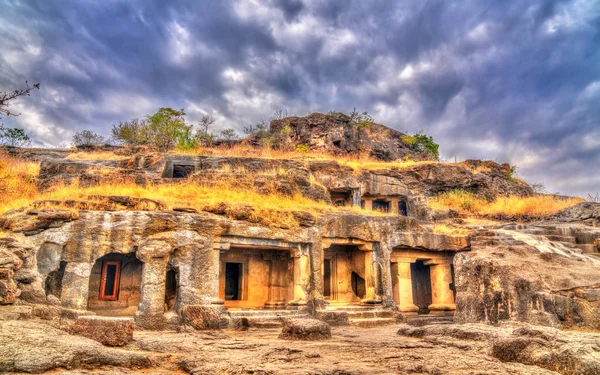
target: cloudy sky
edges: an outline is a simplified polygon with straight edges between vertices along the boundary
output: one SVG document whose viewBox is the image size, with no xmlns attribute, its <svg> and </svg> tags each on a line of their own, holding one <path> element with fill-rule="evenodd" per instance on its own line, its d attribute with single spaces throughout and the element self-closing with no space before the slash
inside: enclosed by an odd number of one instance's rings
<svg viewBox="0 0 600 375">
<path fill-rule="evenodd" d="M 107 136 L 113 123 L 151 113 L 161 106 L 185 108 L 192 123 L 203 113 L 213 113 L 218 119 L 218 128 L 241 127 L 269 117 L 276 110 L 285 109 L 291 116 L 315 112 L 367 110 L 377 121 L 410 134 L 422 130 L 440 143 L 443 159 L 484 158 L 518 165 L 521 177 L 545 184 L 546 190 L 583 196 L 600 192 L 600 2 L 596 0 L 549 1 L 497 0 L 430 1 L 220 0 L 159 1 L 141 0 L 2 0 L 0 4 L 0 91 L 23 86 L 25 80 L 41 83 L 41 89 L 11 106 L 23 115 L 2 120 L 6 126 L 25 128 L 38 145 L 55 146 L 68 143 L 76 130 L 91 129 Z"/>
</svg>

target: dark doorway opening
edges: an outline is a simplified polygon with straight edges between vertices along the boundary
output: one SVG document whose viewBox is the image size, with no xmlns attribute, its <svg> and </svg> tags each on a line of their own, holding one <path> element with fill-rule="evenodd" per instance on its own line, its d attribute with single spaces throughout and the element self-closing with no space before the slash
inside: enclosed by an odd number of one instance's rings
<svg viewBox="0 0 600 375">
<path fill-rule="evenodd" d="M 324 275 L 323 279 L 324 287 L 324 297 L 330 297 L 331 295 L 331 263 L 330 259 L 325 259 L 324 262 Z"/>
<path fill-rule="evenodd" d="M 362 299 L 366 297 L 366 284 L 364 278 L 360 277 L 357 273 L 353 272 L 352 271 L 351 278 L 351 284 L 352 290 L 356 296 Z"/>
<path fill-rule="evenodd" d="M 398 203 L 398 211 L 401 216 L 408 216 L 408 211 L 407 204 L 406 200 L 400 200 Z"/>
<path fill-rule="evenodd" d="M 195 169 L 193 165 L 173 165 L 173 178 L 185 178 L 187 177 L 195 171 Z"/>
<path fill-rule="evenodd" d="M 419 261 L 411 264 L 411 274 L 413 294 L 413 303 L 419 307 L 419 314 L 425 314 L 429 313 L 428 307 L 432 302 L 430 271 L 430 266 L 424 265 L 423 261 Z"/>
<path fill-rule="evenodd" d="M 108 300 L 113 301 L 118 299 L 119 283 L 120 276 L 121 262 L 119 261 L 104 261 L 102 270 L 101 279 L 99 299 L 104 300 Z"/>
<path fill-rule="evenodd" d="M 165 306 L 165 310 L 170 311 L 174 309 L 176 304 L 177 295 L 178 279 L 178 274 L 176 270 L 172 268 L 166 271 Z"/>
<path fill-rule="evenodd" d="M 390 202 L 385 200 L 381 200 L 379 199 L 377 200 L 373 200 L 372 205 L 372 209 L 375 211 L 385 212 L 389 212 L 390 210 Z"/>
<path fill-rule="evenodd" d="M 55 297 L 60 298 L 62 293 L 62 282 L 66 268 L 67 262 L 61 261 L 58 270 L 55 270 L 49 273 L 45 281 L 45 286 L 44 284 L 46 296 L 50 295 L 54 295 Z"/>
<path fill-rule="evenodd" d="M 225 300 L 241 300 L 242 289 L 243 263 L 226 263 L 225 278 Z"/>
</svg>

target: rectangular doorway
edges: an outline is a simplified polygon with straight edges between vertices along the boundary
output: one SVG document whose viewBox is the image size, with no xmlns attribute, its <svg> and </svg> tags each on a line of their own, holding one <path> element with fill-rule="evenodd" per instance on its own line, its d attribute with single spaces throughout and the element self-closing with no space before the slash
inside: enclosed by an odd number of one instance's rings
<svg viewBox="0 0 600 375">
<path fill-rule="evenodd" d="M 229 262 L 225 264 L 225 300 L 233 301 L 238 300 L 242 300 L 242 294 L 243 286 L 242 288 L 243 274 L 243 263 L 229 263 Z"/>
</svg>

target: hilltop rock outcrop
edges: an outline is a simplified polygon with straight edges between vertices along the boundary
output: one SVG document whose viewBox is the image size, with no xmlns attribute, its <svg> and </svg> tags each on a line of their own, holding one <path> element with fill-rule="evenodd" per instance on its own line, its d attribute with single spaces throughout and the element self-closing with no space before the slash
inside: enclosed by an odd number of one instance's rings
<svg viewBox="0 0 600 375">
<path fill-rule="evenodd" d="M 372 123 L 362 126 L 353 122 L 350 117 L 341 113 L 324 114 L 320 113 L 314 113 L 304 117 L 288 117 L 271 122 L 270 131 L 273 135 L 283 137 L 283 141 L 296 147 L 302 145 L 314 151 L 345 155 L 367 152 L 373 157 L 384 161 L 398 160 L 408 157 L 413 160 L 431 160 L 437 157 L 429 153 L 416 151 L 402 141 L 402 136 L 405 134 L 380 124 Z"/>
</svg>

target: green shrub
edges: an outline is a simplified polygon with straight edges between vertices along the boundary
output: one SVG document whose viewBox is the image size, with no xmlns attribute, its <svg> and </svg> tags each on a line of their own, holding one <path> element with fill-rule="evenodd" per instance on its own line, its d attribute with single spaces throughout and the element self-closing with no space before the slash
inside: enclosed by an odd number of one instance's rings
<svg viewBox="0 0 600 375">
<path fill-rule="evenodd" d="M 16 128 L 2 128 L 0 131 L 0 144 L 5 145 L 17 147 L 22 147 L 31 145 L 31 138 L 25 133 L 24 129 Z"/>
<path fill-rule="evenodd" d="M 298 144 L 295 151 L 299 153 L 306 153 L 310 152 L 310 148 L 308 145 L 304 144 Z"/>
<path fill-rule="evenodd" d="M 414 135 L 415 143 L 415 149 L 418 151 L 424 151 L 433 154 L 437 158 L 439 158 L 439 144 L 435 143 L 432 136 L 427 136 L 426 134 L 418 133 Z"/>
<path fill-rule="evenodd" d="M 408 135 L 405 134 L 401 136 L 401 139 L 402 143 L 407 144 L 405 145 L 411 146 L 415 145 L 417 141 L 416 141 L 415 137 Z"/>
</svg>

